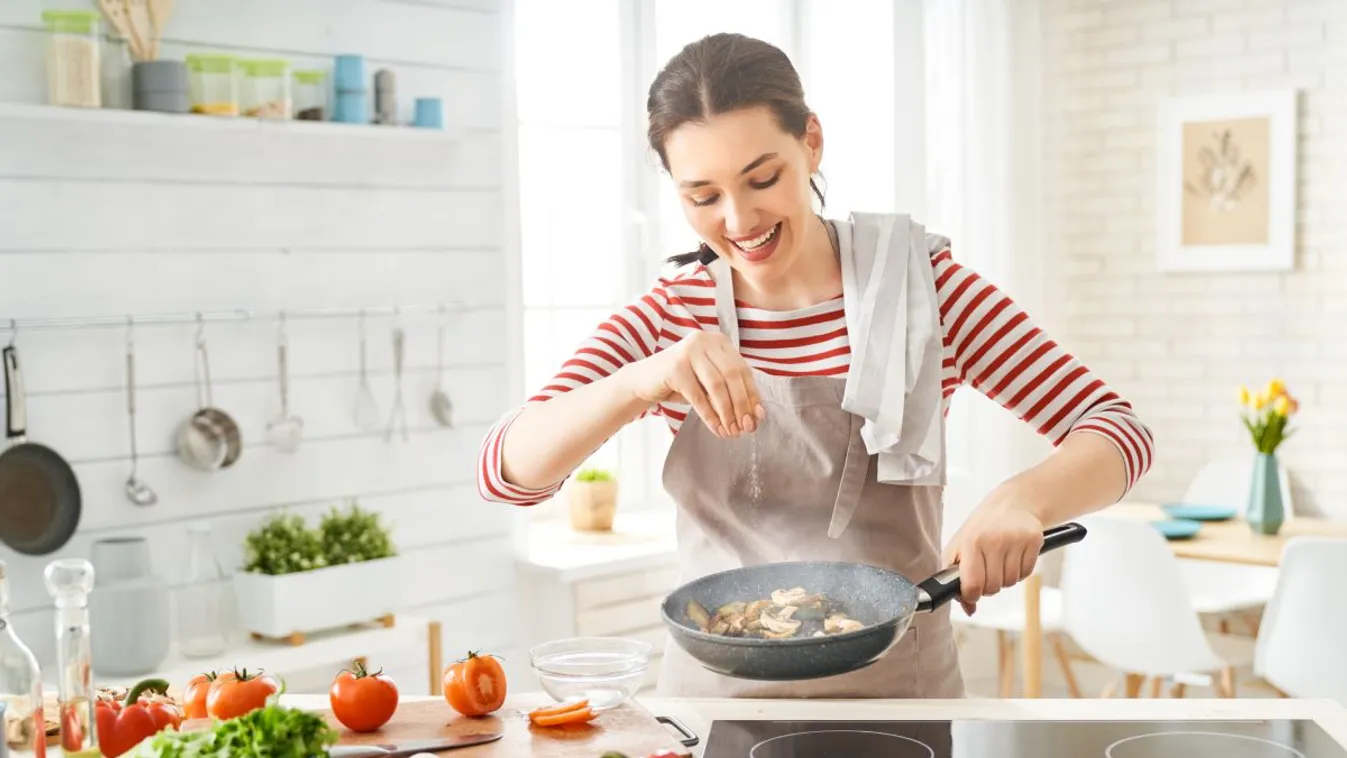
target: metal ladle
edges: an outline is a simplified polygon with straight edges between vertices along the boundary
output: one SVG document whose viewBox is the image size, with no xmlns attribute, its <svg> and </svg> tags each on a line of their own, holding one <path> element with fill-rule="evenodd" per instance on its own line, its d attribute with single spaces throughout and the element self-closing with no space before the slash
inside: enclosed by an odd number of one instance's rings
<svg viewBox="0 0 1347 758">
<path fill-rule="evenodd" d="M 125 485 L 125 494 L 130 501 L 141 506 L 151 506 L 157 504 L 157 495 L 154 490 L 137 476 L 138 464 L 138 454 L 136 430 L 135 383 L 135 363 L 134 352 L 133 319 L 128 316 L 128 323 L 126 348 L 126 375 L 127 405 L 130 435 L 131 463 L 132 467 Z"/>
<path fill-rule="evenodd" d="M 453 404 L 443 385 L 444 361 L 443 357 L 444 349 L 444 306 L 440 305 L 440 319 L 437 330 L 437 380 L 436 387 L 430 398 L 429 407 L 431 413 L 438 423 L 445 427 L 453 427 Z"/>
<path fill-rule="evenodd" d="M 280 415 L 269 423 L 267 429 L 268 438 L 280 452 L 293 453 L 298 449 L 303 431 L 304 424 L 302 419 L 290 414 L 288 403 L 288 342 L 285 326 L 285 314 L 281 312 L 277 346 L 279 380 L 281 407 Z"/>
</svg>

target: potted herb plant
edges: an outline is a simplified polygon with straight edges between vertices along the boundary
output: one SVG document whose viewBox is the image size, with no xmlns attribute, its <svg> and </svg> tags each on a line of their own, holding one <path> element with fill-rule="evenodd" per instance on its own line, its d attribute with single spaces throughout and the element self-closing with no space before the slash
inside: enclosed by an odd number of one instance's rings
<svg viewBox="0 0 1347 758">
<path fill-rule="evenodd" d="M 235 573 L 234 581 L 241 624 L 256 638 L 286 639 L 293 644 L 302 644 L 307 633 L 377 620 L 391 627 L 399 602 L 400 558 L 378 513 L 367 511 L 354 502 L 345 511 L 334 508 L 322 518 L 317 528 L 311 528 L 300 515 L 285 513 L 272 514 L 245 538 L 245 561 L 241 571 Z"/>
<path fill-rule="evenodd" d="M 583 531 L 611 531 L 617 504 L 618 483 L 611 471 L 592 467 L 580 469 L 567 485 L 566 498 L 569 506 L 570 520 L 572 528 Z"/>
<path fill-rule="evenodd" d="M 1281 380 L 1273 379 L 1262 389 L 1253 394 L 1246 386 L 1239 389 L 1239 403 L 1241 407 L 1241 418 L 1254 443 L 1256 454 L 1245 516 L 1246 521 L 1255 532 L 1264 535 L 1274 535 L 1278 533 L 1285 519 L 1285 505 L 1282 499 L 1277 449 L 1293 432 L 1288 426 L 1289 420 L 1299 409 L 1298 401 L 1289 392 Z"/>
</svg>

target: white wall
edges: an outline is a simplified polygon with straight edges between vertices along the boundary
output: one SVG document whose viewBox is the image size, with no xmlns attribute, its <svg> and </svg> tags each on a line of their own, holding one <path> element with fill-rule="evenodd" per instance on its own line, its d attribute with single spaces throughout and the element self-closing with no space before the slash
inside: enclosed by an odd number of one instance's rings
<svg viewBox="0 0 1347 758">
<path fill-rule="evenodd" d="M 510 512 L 480 503 L 472 480 L 478 445 L 488 425 L 514 400 L 507 312 L 508 197 L 503 155 L 513 143 L 502 131 L 506 13 L 495 1 L 215 0 L 178 4 L 162 47 L 165 58 L 207 49 L 290 59 L 298 65 L 327 67 L 337 53 L 363 53 L 371 74 L 381 66 L 395 70 L 403 119 L 418 94 L 443 97 L 450 137 L 420 133 L 378 134 L 374 126 L 304 125 L 297 129 L 242 129 L 152 114 L 43 112 L 0 105 L 0 320 L 253 309 L 269 311 L 459 301 L 472 308 L 447 324 L 445 382 L 457 405 L 457 427 L 445 431 L 432 421 L 426 404 L 436 380 L 435 318 L 404 314 L 407 337 L 406 401 L 412 439 L 385 444 L 381 432 L 363 432 L 350 421 L 358 383 L 356 319 L 289 320 L 291 409 L 305 421 L 305 441 L 297 455 L 282 455 L 264 441 L 266 423 L 278 413 L 274 320 L 207 325 L 215 401 L 241 422 L 247 447 L 234 469 L 206 475 L 189 470 L 172 455 L 172 431 L 195 407 L 191 324 L 142 326 L 136 330 L 141 474 L 160 494 L 158 506 L 137 508 L 121 492 L 129 467 L 123 376 L 123 328 L 19 330 L 17 340 L 29 390 L 30 438 L 48 444 L 74 463 L 85 504 L 78 534 L 57 555 L 28 557 L 0 548 L 10 568 L 16 626 L 22 637 L 50 662 L 54 637 L 40 570 L 54 556 L 88 556 L 92 541 L 113 535 L 146 534 L 154 547 L 155 570 L 171 582 L 180 578 L 186 522 L 207 517 L 215 523 L 217 555 L 230 567 L 239 564 L 243 534 L 269 512 L 285 506 L 314 517 L 348 496 L 384 513 L 410 566 L 404 593 L 411 613 L 444 620 L 446 658 L 470 647 L 506 652 L 512 643 Z M 42 103 L 46 94 L 40 13 L 46 7 L 94 7 L 78 0 L 22 0 L 0 4 L 0 103 Z M 387 415 L 393 396 L 390 318 L 369 319 L 369 356 L 376 398 Z M 380 662 L 410 691 L 425 691 L 424 650 L 407 650 L 404 659 Z"/>
<path fill-rule="evenodd" d="M 1234 387 L 1282 376 L 1303 401 L 1298 433 L 1282 448 L 1300 504 L 1337 516 L 1347 516 L 1347 481 L 1342 430 L 1347 423 L 1347 342 L 1341 337 L 1341 320 L 1347 312 L 1347 259 L 1342 256 L 1347 220 L 1340 207 L 1347 184 L 1347 4 L 1337 0 L 1044 0 L 1044 155 L 1050 166 L 1045 212 L 1054 257 L 1046 268 L 1057 273 L 1063 343 L 1130 397 L 1156 434 L 1156 465 L 1135 491 L 1136 497 L 1175 499 L 1203 461 L 1220 454 L 1249 454 L 1251 447 L 1236 414 Z M 1294 273 L 1164 275 L 1155 270 L 1155 116 L 1158 98 L 1165 95 L 1285 87 L 1300 87 L 1298 249 Z"/>
</svg>

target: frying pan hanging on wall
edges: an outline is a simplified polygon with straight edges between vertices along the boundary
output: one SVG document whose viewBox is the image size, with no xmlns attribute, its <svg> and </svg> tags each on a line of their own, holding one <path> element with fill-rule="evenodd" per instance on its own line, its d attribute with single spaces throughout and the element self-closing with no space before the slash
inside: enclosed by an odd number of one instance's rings
<svg viewBox="0 0 1347 758">
<path fill-rule="evenodd" d="M 3 352 L 6 393 L 6 436 L 10 445 L 0 455 L 0 541 L 21 554 L 36 555 L 52 553 L 63 547 L 76 530 L 80 518 L 82 503 L 80 487 L 74 471 L 66 460 L 49 447 L 26 440 L 27 427 L 25 390 L 16 347 L 11 343 Z"/>
</svg>

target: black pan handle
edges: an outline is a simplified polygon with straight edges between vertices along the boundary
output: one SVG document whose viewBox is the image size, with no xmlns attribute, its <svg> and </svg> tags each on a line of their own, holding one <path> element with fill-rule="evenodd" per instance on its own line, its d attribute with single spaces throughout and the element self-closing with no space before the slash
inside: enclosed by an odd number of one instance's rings
<svg viewBox="0 0 1347 758">
<path fill-rule="evenodd" d="M 692 747 L 697 745 L 699 741 L 699 737 L 685 725 L 676 719 L 665 716 L 656 716 L 656 721 L 671 726 L 681 734 L 680 743 L 686 747 Z"/>
<path fill-rule="evenodd" d="M 917 612 L 931 611 L 958 597 L 961 589 L 958 564 L 939 571 L 918 585 L 918 597 Z M 1071 522 L 1045 530 L 1043 534 L 1044 539 L 1039 555 L 1081 541 L 1086 535 L 1087 529 L 1079 523 Z"/>
<path fill-rule="evenodd" d="M 26 433 L 26 405 L 23 381 L 16 348 L 11 345 L 4 348 L 3 352 L 6 393 L 6 437 L 11 440 L 24 437 Z"/>
</svg>

